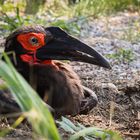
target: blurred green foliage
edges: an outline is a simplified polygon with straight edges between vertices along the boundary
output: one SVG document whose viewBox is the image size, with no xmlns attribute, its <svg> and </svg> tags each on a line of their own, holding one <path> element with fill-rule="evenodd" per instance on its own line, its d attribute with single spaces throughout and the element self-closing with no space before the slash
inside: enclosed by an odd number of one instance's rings
<svg viewBox="0 0 140 140">
<path fill-rule="evenodd" d="M 19 8 L 16 8 L 15 14 L 16 12 L 15 16 L 11 17 L 6 14 L 7 13 L 2 13 L 3 15 L 3 17 L 1 17 L 1 21 L 2 19 L 4 23 L 2 25 L 1 23 L 1 28 L 6 29 L 10 31 L 11 31 L 15 29 L 20 26 L 22 26 L 24 22 L 23 17 L 22 19 L 19 13 Z"/>
<path fill-rule="evenodd" d="M 26 14 L 36 14 L 39 10 L 39 8 L 45 4 L 46 0 L 31 0 L 33 1 L 29 0 L 26 0 L 26 4 L 25 11 Z"/>
<path fill-rule="evenodd" d="M 123 34 L 122 35 L 121 39 L 128 41 L 132 43 L 136 43 L 136 42 L 140 41 L 140 25 L 139 20 L 135 20 L 133 23 L 133 26 L 132 23 L 129 25 L 127 29 L 125 29 Z"/>
<path fill-rule="evenodd" d="M 36 139 L 53 140 L 58 140 L 62 139 L 60 137 L 53 118 L 47 106 L 41 99 L 39 96 L 26 81 L 16 70 L 10 61 L 7 55 L 4 53 L 3 55 L 6 61 L 7 62 L 2 62 L 4 61 L 0 60 L 0 64 L 1 65 L 0 70 L 0 76 L 5 82 L 6 87 L 8 88 L 16 101 L 20 107 L 23 113 L 21 116 L 22 116 L 22 119 L 19 123 L 15 122 L 13 126 L 14 128 L 21 123 L 24 118 L 25 117 L 26 117 L 32 126 L 32 128 L 36 134 Z M 11 129 L 9 128 L 10 130 L 0 131 L 0 137 L 2 137 L 10 131 Z M 40 138 L 37 137 L 39 136 Z"/>
<path fill-rule="evenodd" d="M 79 123 L 76 124 L 78 125 L 76 125 L 68 119 L 63 117 L 62 116 L 62 121 L 57 121 L 57 122 L 64 131 L 65 129 L 65 131 L 70 133 L 71 135 L 69 140 L 82 140 L 80 139 L 87 140 L 98 140 L 96 139 L 105 140 L 122 140 L 122 139 L 117 133 L 110 130 L 104 130 L 99 128 L 93 127 L 86 127 L 83 125 Z"/>
<path fill-rule="evenodd" d="M 114 59 L 119 61 L 120 62 L 125 63 L 129 63 L 134 60 L 135 56 L 134 58 L 134 54 L 132 50 L 131 49 L 127 49 L 119 48 L 121 49 L 117 49 L 116 53 L 110 54 L 107 55 L 108 58 Z"/>
<path fill-rule="evenodd" d="M 4 0 L 6 1 L 1 0 L 0 3 L 0 30 L 8 32 L 8 33 L 12 31 L 18 27 L 23 25 L 36 24 L 40 24 L 46 26 L 54 25 L 55 26 L 59 26 L 71 33 L 76 35 L 80 34 L 80 31 L 84 23 L 87 23 L 88 18 L 95 18 L 101 15 L 110 14 L 111 14 L 118 11 L 128 10 L 130 9 L 139 11 L 140 5 L 140 4 L 139 0 L 86 0 L 42 0 L 38 1 L 34 0 L 33 1 L 25 0 L 18 1 L 14 0 Z"/>
</svg>

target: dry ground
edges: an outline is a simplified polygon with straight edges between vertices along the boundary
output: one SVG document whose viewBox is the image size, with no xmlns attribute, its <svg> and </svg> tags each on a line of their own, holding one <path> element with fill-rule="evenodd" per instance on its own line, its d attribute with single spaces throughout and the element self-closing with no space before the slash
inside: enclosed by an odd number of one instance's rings
<svg viewBox="0 0 140 140">
<path fill-rule="evenodd" d="M 120 58 L 108 58 L 112 66 L 112 70 L 109 70 L 83 63 L 73 62 L 71 64 L 76 72 L 78 73 L 81 78 L 84 85 L 90 88 L 95 91 L 98 97 L 99 101 L 98 106 L 93 109 L 89 114 L 85 115 L 78 115 L 74 117 L 70 117 L 71 120 L 75 122 L 79 122 L 88 126 L 95 126 L 103 128 L 112 129 L 117 131 L 121 133 L 125 140 L 140 140 L 140 37 L 139 39 L 140 31 L 140 19 L 139 14 L 135 13 L 120 13 L 116 15 L 108 17 L 102 17 L 98 19 L 95 19 L 84 25 L 81 33 L 80 39 L 92 46 L 101 53 L 106 56 L 109 54 L 115 54 L 121 49 L 128 50 L 130 49 L 133 56 L 133 61 L 128 61 L 129 57 L 119 55 Z M 31 134 L 29 130 L 25 127 L 15 130 L 10 134 L 3 140 L 27 139 L 31 139 Z M 1 127 L 7 123 L 5 122 L 0 124 Z"/>
<path fill-rule="evenodd" d="M 133 14 L 129 13 L 121 13 L 114 16 L 98 19 L 91 22 L 86 35 L 81 38 L 89 44 L 94 47 L 100 52 L 106 56 L 109 54 L 115 54 L 119 52 L 117 51 L 122 49 L 126 50 L 130 50 L 133 54 L 133 61 L 129 62 L 125 60 L 125 56 L 119 59 L 114 57 L 109 59 L 112 66 L 112 70 L 108 70 L 87 64 L 82 64 L 76 63 L 78 64 L 73 63 L 74 68 L 82 79 L 84 85 L 89 87 L 95 91 L 98 97 L 99 101 L 98 106 L 91 111 L 88 115 L 81 115 L 74 117 L 74 120 L 82 123 L 88 126 L 97 126 L 103 128 L 111 129 L 119 131 L 124 137 L 124 139 L 140 139 L 140 42 L 139 33 L 140 25 L 139 23 L 140 19 L 137 13 Z"/>
</svg>

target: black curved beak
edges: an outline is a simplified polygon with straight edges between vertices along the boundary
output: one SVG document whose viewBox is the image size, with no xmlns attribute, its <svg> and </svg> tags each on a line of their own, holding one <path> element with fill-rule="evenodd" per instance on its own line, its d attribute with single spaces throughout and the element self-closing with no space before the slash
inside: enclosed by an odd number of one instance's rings
<svg viewBox="0 0 140 140">
<path fill-rule="evenodd" d="M 49 42 L 47 41 L 46 45 L 37 50 L 36 54 L 36 58 L 42 61 L 43 60 L 50 60 L 48 59 L 57 60 L 62 60 L 79 61 L 84 62 L 101 66 L 110 69 L 111 67 L 108 61 L 100 54 L 92 48 L 91 47 L 87 45 L 75 38 L 69 35 L 61 29 L 57 27 L 48 27 L 47 29 L 46 27 L 46 32 L 50 32 L 52 36 L 52 38 Z"/>
</svg>

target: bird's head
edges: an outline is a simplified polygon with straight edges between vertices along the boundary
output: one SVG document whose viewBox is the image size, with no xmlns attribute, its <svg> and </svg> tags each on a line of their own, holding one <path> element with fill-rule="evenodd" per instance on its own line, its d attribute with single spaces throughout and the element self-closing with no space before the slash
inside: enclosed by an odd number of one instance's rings
<svg viewBox="0 0 140 140">
<path fill-rule="evenodd" d="M 44 28 L 43 26 L 38 25 L 34 26 L 28 26 L 18 29 L 6 38 L 5 51 L 6 52 L 14 51 L 17 57 L 22 61 L 30 63 L 36 63 L 49 62 L 52 60 L 64 60 L 79 61 L 97 65 L 107 68 L 111 68 L 107 60 L 100 54 L 92 48 L 75 38 L 71 36 L 64 31 L 58 27 L 50 27 Z"/>
</svg>

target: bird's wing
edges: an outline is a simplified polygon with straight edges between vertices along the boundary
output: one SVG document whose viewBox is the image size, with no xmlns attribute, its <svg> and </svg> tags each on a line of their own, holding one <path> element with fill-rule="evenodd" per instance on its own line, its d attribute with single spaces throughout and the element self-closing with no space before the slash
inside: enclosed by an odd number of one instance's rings
<svg viewBox="0 0 140 140">
<path fill-rule="evenodd" d="M 18 105 L 14 99 L 12 99 L 11 94 L 9 91 L 5 91 L 7 92 L 0 90 L 0 114 L 10 113 L 19 112 L 20 112 L 20 109 Z"/>
</svg>

